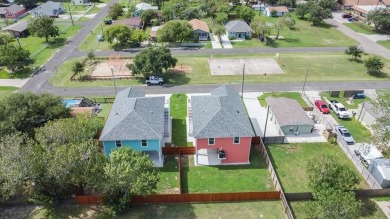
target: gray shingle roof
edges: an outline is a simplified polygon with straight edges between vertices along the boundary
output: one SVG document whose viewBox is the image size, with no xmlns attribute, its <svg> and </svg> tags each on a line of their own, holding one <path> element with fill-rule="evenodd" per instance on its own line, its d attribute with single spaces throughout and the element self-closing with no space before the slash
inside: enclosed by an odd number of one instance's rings
<svg viewBox="0 0 390 219">
<path fill-rule="evenodd" d="M 130 88 L 118 93 L 115 100 L 108 118 L 100 138 L 101 141 L 130 140 L 160 139 L 163 137 L 164 127 L 164 109 L 165 97 L 145 97 L 143 92 L 133 88 Z"/>
<path fill-rule="evenodd" d="M 314 123 L 308 116 L 297 101 L 289 98 L 281 97 L 277 98 L 271 97 L 269 97 L 265 99 L 266 101 L 273 113 L 280 126 L 293 125 L 314 125 Z"/>
<path fill-rule="evenodd" d="M 27 25 L 28 25 L 27 21 L 20 21 L 18 22 L 17 22 L 11 25 L 5 27 L 1 30 L 7 31 L 6 30 L 18 32 L 21 32 L 27 29 Z"/>
<path fill-rule="evenodd" d="M 377 119 L 384 116 L 384 109 L 376 108 L 375 107 L 371 102 L 367 101 L 364 104 L 363 108 L 375 119 Z"/>
<path fill-rule="evenodd" d="M 193 120 L 193 133 L 195 138 L 204 138 L 227 137 L 250 137 L 255 135 L 249 120 L 247 113 L 240 96 L 232 87 L 224 85 L 212 91 L 210 96 L 192 96 L 191 101 Z"/>
<path fill-rule="evenodd" d="M 225 24 L 225 27 L 228 32 L 253 32 L 253 31 L 247 23 L 241 20 L 232 20 L 234 21 L 230 21 Z"/>
<path fill-rule="evenodd" d="M 47 11 L 49 13 L 53 13 L 53 10 L 59 10 L 57 9 L 61 8 L 62 3 L 60 2 L 46 1 L 48 2 L 43 3 L 43 4 L 38 6 L 34 9 L 29 12 L 32 13 L 37 10 Z"/>
</svg>

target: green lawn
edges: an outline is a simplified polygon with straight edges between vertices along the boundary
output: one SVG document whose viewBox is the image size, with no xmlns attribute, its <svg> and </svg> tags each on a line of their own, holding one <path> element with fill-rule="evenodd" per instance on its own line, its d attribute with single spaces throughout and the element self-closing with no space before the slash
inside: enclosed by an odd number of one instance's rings
<svg viewBox="0 0 390 219">
<path fill-rule="evenodd" d="M 362 81 L 387 80 L 390 78 L 379 78 L 367 74 L 363 63 L 359 63 L 350 61 L 350 57 L 342 53 L 299 53 L 297 54 L 280 54 L 281 67 L 285 74 L 269 75 L 246 75 L 245 78 L 246 83 L 254 83 L 265 82 L 269 83 L 276 82 L 303 82 L 308 64 L 310 64 L 310 68 L 307 81 Z M 165 80 L 168 84 L 217 84 L 240 83 L 242 79 L 241 75 L 211 76 L 208 64 L 209 57 L 203 56 L 176 56 L 178 59 L 178 66 L 182 65 L 192 67 L 192 72 L 184 74 L 183 73 L 177 74 L 169 73 L 164 76 Z M 71 67 L 73 62 L 81 58 L 68 60 L 58 68 L 58 73 L 52 76 L 50 81 L 53 85 L 63 87 L 107 86 L 112 86 L 112 81 L 80 82 L 71 82 L 70 78 L 72 74 Z M 121 86 L 135 85 L 141 83 L 137 80 L 118 80 L 116 85 Z M 259 58 L 265 57 L 268 58 L 274 58 L 274 54 L 248 54 L 244 57 Z M 243 55 L 214 55 L 214 58 L 243 58 Z M 390 61 L 385 61 L 384 73 L 390 74 Z"/>
<path fill-rule="evenodd" d="M 345 23 L 343 24 L 356 32 L 364 34 L 368 34 L 369 35 L 374 34 L 378 34 L 372 26 L 363 23 L 353 22 L 351 23 Z"/>
<path fill-rule="evenodd" d="M 107 119 L 113 104 L 109 103 L 101 103 L 101 110 L 98 114 L 99 117 L 104 117 L 106 121 Z"/>
<path fill-rule="evenodd" d="M 307 104 L 302 98 L 299 92 L 274 92 L 270 93 L 264 93 L 259 97 L 258 98 L 261 105 L 261 106 L 265 107 L 267 104 L 265 100 L 266 98 L 271 96 L 276 98 L 280 97 L 284 97 L 292 99 L 297 100 L 299 104 L 303 107 L 307 106 Z"/>
<path fill-rule="evenodd" d="M 269 155 L 283 187 L 285 192 L 304 192 L 311 191 L 308 185 L 308 176 L 306 173 L 307 164 L 309 160 L 323 154 L 334 155 L 339 158 L 340 162 L 348 165 L 358 173 L 354 165 L 344 153 L 338 145 L 334 145 L 327 143 L 303 143 L 301 144 L 293 144 L 271 145 L 268 146 Z M 368 186 L 364 179 L 360 177 L 361 181 L 358 187 L 363 188 L 368 188 Z"/>
<path fill-rule="evenodd" d="M 377 43 L 383 46 L 388 49 L 390 49 L 390 40 L 385 40 L 383 41 L 378 41 Z"/>
<path fill-rule="evenodd" d="M 354 118 L 348 119 L 339 119 L 335 113 L 331 112 L 332 115 L 337 122 L 341 125 L 348 129 L 351 134 L 356 142 L 360 142 L 369 141 L 371 136 L 371 134 L 369 130 L 363 125 Z"/>
<path fill-rule="evenodd" d="M 349 99 L 349 97 L 343 97 L 344 95 L 344 91 L 340 91 L 340 93 L 338 97 L 330 97 L 330 92 L 321 92 L 320 95 L 321 97 L 325 97 L 329 100 L 336 100 L 341 103 L 348 109 L 357 109 L 359 104 L 365 102 L 365 101 L 369 101 L 369 98 L 361 99 L 354 99 L 352 104 L 347 103 L 347 102 Z"/>
<path fill-rule="evenodd" d="M 390 94 L 390 90 L 376 90 L 376 92 L 378 95 L 383 94 Z"/>
<path fill-rule="evenodd" d="M 176 157 L 171 155 L 169 156 L 165 156 L 164 161 L 164 166 L 161 168 L 159 168 L 160 172 L 160 180 L 157 185 L 157 189 L 156 193 L 161 194 L 169 194 L 176 193 L 176 194 L 180 193 L 179 184 L 179 179 L 178 161 L 174 158 Z"/>
<path fill-rule="evenodd" d="M 15 92 L 15 91 L 19 89 L 16 87 L 4 86 L 0 86 L 0 99 L 11 93 Z"/>
<path fill-rule="evenodd" d="M 187 110 L 187 96 L 184 94 L 173 94 L 170 98 L 170 112 L 172 119 L 172 144 L 176 145 L 177 146 L 185 146 L 190 145 L 192 144 L 187 142 L 186 122 Z"/>
<path fill-rule="evenodd" d="M 257 39 L 246 40 L 241 42 L 232 42 L 233 48 L 250 48 L 273 47 L 328 47 L 347 46 L 351 46 L 357 44 L 357 42 L 343 34 L 335 28 L 325 24 L 321 26 L 313 26 L 307 21 L 302 20 L 297 18 L 295 14 L 291 12 L 296 22 L 295 28 L 292 30 L 285 28 L 280 31 L 280 36 L 284 37 L 284 39 L 278 39 L 273 42 L 266 44 L 262 43 Z M 268 23 L 275 23 L 278 18 L 269 17 L 265 18 Z M 273 27 L 269 36 L 276 36 L 276 31 Z"/>
<path fill-rule="evenodd" d="M 193 156 L 189 157 L 188 164 L 183 162 L 182 185 L 183 192 L 188 193 L 203 193 L 226 192 L 270 191 L 274 190 L 269 172 L 263 159 L 260 152 L 252 148 L 250 156 L 250 165 L 207 166 L 194 166 Z"/>
<path fill-rule="evenodd" d="M 363 199 L 362 202 L 363 206 L 362 207 L 362 214 L 361 219 L 385 219 L 387 218 L 380 208 L 379 207 L 375 202 L 374 199 Z M 290 204 L 292 208 L 297 219 L 309 218 L 305 210 L 307 207 L 308 202 L 290 202 Z"/>
</svg>

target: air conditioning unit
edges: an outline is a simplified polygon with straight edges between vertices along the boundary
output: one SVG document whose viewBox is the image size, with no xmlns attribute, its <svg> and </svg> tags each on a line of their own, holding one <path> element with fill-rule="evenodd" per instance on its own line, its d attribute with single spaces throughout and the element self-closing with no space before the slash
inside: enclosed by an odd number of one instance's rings
<svg viewBox="0 0 390 219">
<path fill-rule="evenodd" d="M 296 136 L 299 135 L 299 132 L 294 132 L 295 137 Z"/>
</svg>

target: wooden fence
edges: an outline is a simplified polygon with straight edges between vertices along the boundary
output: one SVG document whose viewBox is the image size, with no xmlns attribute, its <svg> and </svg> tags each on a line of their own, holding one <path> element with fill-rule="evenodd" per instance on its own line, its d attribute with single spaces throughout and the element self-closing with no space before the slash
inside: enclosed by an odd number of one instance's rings
<svg viewBox="0 0 390 219">
<path fill-rule="evenodd" d="M 162 150 L 163 155 L 191 155 L 195 154 L 196 150 L 196 148 L 194 147 L 187 147 L 183 146 L 185 147 L 163 147 Z"/>
<path fill-rule="evenodd" d="M 82 204 L 84 205 L 99 204 L 102 202 L 101 196 L 95 195 L 96 196 L 89 195 L 91 196 L 80 196 L 76 195 L 75 199 L 77 204 L 81 205 Z"/>
<path fill-rule="evenodd" d="M 263 143 L 266 144 L 284 144 L 285 142 L 285 136 L 277 136 L 271 137 L 273 136 L 270 136 L 262 138 Z"/>
</svg>

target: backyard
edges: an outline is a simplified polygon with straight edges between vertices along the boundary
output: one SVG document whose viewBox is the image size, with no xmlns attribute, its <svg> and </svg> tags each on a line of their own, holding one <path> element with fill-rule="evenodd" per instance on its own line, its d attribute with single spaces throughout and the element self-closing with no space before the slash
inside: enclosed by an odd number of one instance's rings
<svg viewBox="0 0 390 219">
<path fill-rule="evenodd" d="M 172 155 L 168 156 L 165 156 L 164 161 L 164 166 L 161 168 L 159 168 L 160 172 L 160 180 L 157 185 L 157 188 L 156 193 L 161 194 L 176 194 L 180 193 L 179 184 L 179 179 L 178 160 Z"/>
<path fill-rule="evenodd" d="M 288 53 L 284 54 L 279 54 L 282 69 L 285 73 L 284 74 L 262 75 L 245 75 L 245 81 L 248 83 L 256 83 L 265 82 L 269 83 L 278 82 L 293 82 L 304 81 L 308 65 L 310 63 L 310 69 L 307 77 L 307 81 L 361 81 L 384 80 L 388 80 L 390 77 L 383 78 L 375 77 L 367 74 L 363 63 L 358 63 L 350 61 L 350 57 L 342 53 Z M 180 72 L 169 72 L 163 77 L 168 84 L 215 84 L 240 83 L 242 79 L 242 75 L 233 75 L 211 76 L 208 61 L 209 57 L 201 56 L 176 56 L 178 60 L 177 66 L 187 66 L 192 70 L 188 73 Z M 113 86 L 112 81 L 96 81 L 90 82 L 74 81 L 70 81 L 72 64 L 78 59 L 73 59 L 65 61 L 58 69 L 58 73 L 53 75 L 50 80 L 53 85 L 63 87 L 107 86 Z M 120 86 L 136 85 L 141 83 L 140 80 L 117 80 L 117 85 Z M 248 54 L 244 57 L 261 57 L 274 58 L 274 54 Z M 214 55 L 214 58 L 242 58 L 244 55 Z M 390 61 L 385 61 L 385 67 L 383 71 L 386 75 L 390 74 Z"/>
<path fill-rule="evenodd" d="M 184 146 L 191 145 L 191 143 L 187 141 L 186 121 L 187 111 L 187 98 L 186 94 L 173 94 L 170 98 L 170 112 L 172 119 L 172 144 L 176 146 Z"/>
<path fill-rule="evenodd" d="M 268 191 L 272 191 L 274 190 L 268 169 L 261 155 L 260 151 L 252 148 L 250 155 L 250 165 L 232 165 L 210 166 L 194 166 L 194 157 L 190 156 L 182 162 L 182 188 L 184 193 L 209 193 L 232 192 Z"/>
<path fill-rule="evenodd" d="M 268 97 L 276 97 L 274 98 L 284 97 L 296 100 L 299 104 L 303 107 L 307 106 L 307 104 L 302 98 L 299 92 L 273 92 L 271 93 L 264 93 L 259 97 L 258 98 L 260 103 L 262 107 L 266 107 L 267 105 L 267 104 L 265 100 Z"/>
<path fill-rule="evenodd" d="M 344 153 L 339 146 L 327 143 L 302 143 L 300 144 L 269 145 L 267 149 L 269 152 L 270 158 L 274 166 L 283 188 L 285 192 L 306 192 L 311 191 L 308 185 L 308 176 L 306 173 L 307 164 L 310 159 L 315 158 L 322 154 L 333 155 L 337 157 L 341 163 L 349 165 L 352 169 L 357 171 L 356 168 Z M 368 188 L 366 181 L 360 176 L 361 181 L 358 187 L 364 189 Z"/>
</svg>

